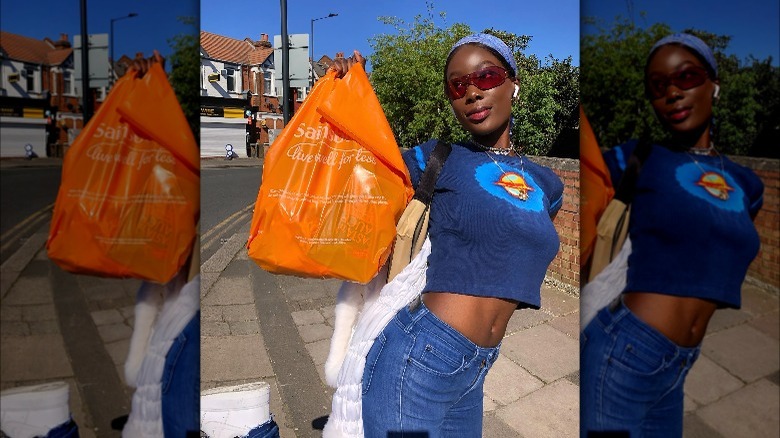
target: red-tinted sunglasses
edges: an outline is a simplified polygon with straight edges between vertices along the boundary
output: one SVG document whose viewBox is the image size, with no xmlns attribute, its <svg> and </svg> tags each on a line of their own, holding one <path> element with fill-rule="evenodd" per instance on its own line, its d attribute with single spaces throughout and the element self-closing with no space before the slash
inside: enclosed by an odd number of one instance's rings
<svg viewBox="0 0 780 438">
<path fill-rule="evenodd" d="M 500 85 L 509 77 L 509 73 L 504 69 L 498 66 L 490 66 L 480 70 L 463 76 L 451 79 L 447 82 L 447 86 L 449 94 L 452 99 L 460 99 L 465 95 L 469 85 L 473 85 L 483 91 L 491 89 Z"/>
<path fill-rule="evenodd" d="M 681 90 L 688 90 L 702 85 L 708 77 L 707 71 L 703 68 L 696 66 L 688 66 L 668 76 L 657 74 L 650 76 L 647 82 L 647 94 L 653 99 L 659 99 L 665 96 L 668 86 L 673 85 Z"/>
</svg>

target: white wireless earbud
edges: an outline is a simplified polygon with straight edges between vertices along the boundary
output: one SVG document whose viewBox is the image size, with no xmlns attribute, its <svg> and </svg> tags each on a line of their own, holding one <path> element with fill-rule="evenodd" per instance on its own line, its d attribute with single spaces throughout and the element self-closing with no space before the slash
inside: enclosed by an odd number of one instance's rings
<svg viewBox="0 0 780 438">
<path fill-rule="evenodd" d="M 713 93 L 713 99 L 719 99 L 719 96 L 720 88 L 718 84 L 715 84 L 715 89 Z"/>
<path fill-rule="evenodd" d="M 514 92 L 512 98 L 516 98 L 519 92 L 519 87 L 516 83 L 514 87 Z"/>
</svg>

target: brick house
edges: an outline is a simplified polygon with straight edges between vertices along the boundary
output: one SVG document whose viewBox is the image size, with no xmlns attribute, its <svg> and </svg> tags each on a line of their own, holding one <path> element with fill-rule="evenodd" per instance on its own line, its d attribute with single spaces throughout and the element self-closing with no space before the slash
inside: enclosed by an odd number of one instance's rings
<svg viewBox="0 0 780 438">
<path fill-rule="evenodd" d="M 83 120 L 81 105 L 81 85 L 75 78 L 73 49 L 67 34 L 61 34 L 59 41 L 48 38 L 41 40 L 0 30 L 0 130 L 2 136 L 0 157 L 24 156 L 24 144 L 31 144 L 38 155 L 61 155 L 64 146 L 72 142 L 82 126 Z M 106 89 L 91 89 L 96 110 L 106 93 Z"/>
<path fill-rule="evenodd" d="M 201 30 L 200 37 L 201 72 L 201 156 L 225 156 L 225 144 L 231 144 L 236 152 L 243 156 L 245 151 L 248 156 L 257 155 L 263 146 L 269 145 L 284 125 L 279 93 L 275 85 L 277 71 L 274 61 L 273 49 L 267 34 L 261 34 L 259 41 L 248 38 L 240 40 Z M 295 98 L 296 109 L 301 103 Z"/>
</svg>

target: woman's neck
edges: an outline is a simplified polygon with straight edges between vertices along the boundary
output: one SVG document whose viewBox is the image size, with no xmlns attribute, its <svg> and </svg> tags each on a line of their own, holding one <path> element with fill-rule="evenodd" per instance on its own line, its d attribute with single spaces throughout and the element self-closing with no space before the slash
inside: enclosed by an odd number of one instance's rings
<svg viewBox="0 0 780 438">
<path fill-rule="evenodd" d="M 671 143 L 674 148 L 679 150 L 702 149 L 706 149 L 710 148 L 712 139 L 710 132 L 710 125 L 708 124 L 701 129 L 691 132 L 673 134 Z"/>
</svg>

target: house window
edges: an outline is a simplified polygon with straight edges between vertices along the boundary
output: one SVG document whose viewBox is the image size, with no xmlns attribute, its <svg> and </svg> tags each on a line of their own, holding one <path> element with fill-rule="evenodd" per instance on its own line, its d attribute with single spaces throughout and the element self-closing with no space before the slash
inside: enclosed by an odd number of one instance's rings
<svg viewBox="0 0 780 438">
<path fill-rule="evenodd" d="M 236 91 L 235 76 L 235 70 L 227 67 L 226 71 L 227 89 L 228 92 L 234 92 Z"/>
<path fill-rule="evenodd" d="M 72 73 L 69 71 L 65 71 L 62 73 L 63 79 L 63 94 L 66 94 L 71 95 L 75 93 L 73 93 L 72 82 Z"/>
<path fill-rule="evenodd" d="M 35 69 L 32 67 L 25 67 L 26 85 L 26 91 L 31 92 L 32 92 L 36 91 L 35 86 Z"/>
<path fill-rule="evenodd" d="M 263 93 L 268 95 L 272 94 L 272 73 L 269 71 L 265 71 L 263 74 L 264 82 Z"/>
</svg>

